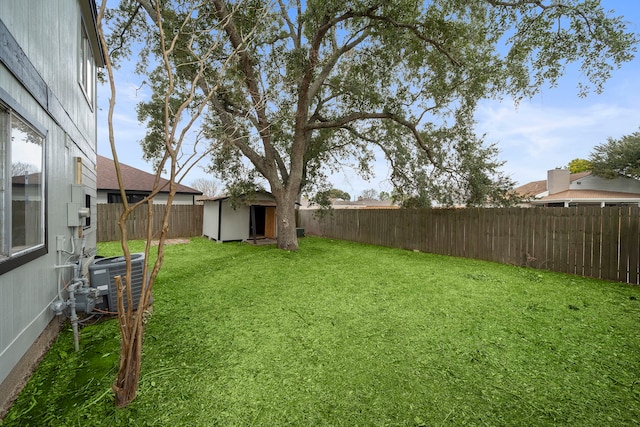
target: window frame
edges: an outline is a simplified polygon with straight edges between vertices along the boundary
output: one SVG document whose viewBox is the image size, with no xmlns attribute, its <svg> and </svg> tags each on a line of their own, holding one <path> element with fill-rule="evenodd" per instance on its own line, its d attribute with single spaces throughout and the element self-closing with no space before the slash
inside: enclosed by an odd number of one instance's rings
<svg viewBox="0 0 640 427">
<path fill-rule="evenodd" d="M 142 200 L 150 194 L 147 192 L 133 192 L 127 191 L 126 194 L 128 204 L 133 204 L 137 203 Z M 107 204 L 122 204 L 122 200 L 120 192 L 107 192 Z"/>
<path fill-rule="evenodd" d="M 96 76 L 97 68 L 95 62 L 95 57 L 88 34 L 88 31 L 84 19 L 80 19 L 79 59 L 78 60 L 78 83 L 91 109 L 94 111 L 96 87 Z"/>
<path fill-rule="evenodd" d="M 40 213 L 42 222 L 41 229 L 43 234 L 41 242 L 31 247 L 11 253 L 11 236 L 12 222 L 4 219 L 11 216 L 12 193 L 10 172 L 11 168 L 10 152 L 4 146 L 0 146 L 4 154 L 0 158 L 3 164 L 0 170 L 0 207 L 0 214 L 1 222 L 4 229 L 0 235 L 1 242 L 3 249 L 9 248 L 9 255 L 0 255 L 0 275 L 38 258 L 48 253 L 48 173 L 46 152 L 49 142 L 47 129 L 39 123 L 2 89 L 0 89 L 0 114 L 5 115 L 7 119 L 4 128 L 0 130 L 4 135 L 4 141 L 10 141 L 11 135 L 11 119 L 12 115 L 26 124 L 41 136 L 43 141 L 41 162 L 42 168 L 41 176 L 42 180 L 41 187 L 42 207 Z"/>
</svg>

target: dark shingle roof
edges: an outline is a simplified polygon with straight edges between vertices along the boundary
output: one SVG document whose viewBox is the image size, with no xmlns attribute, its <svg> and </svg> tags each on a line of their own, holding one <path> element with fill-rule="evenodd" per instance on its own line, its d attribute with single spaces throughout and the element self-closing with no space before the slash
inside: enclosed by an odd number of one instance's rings
<svg viewBox="0 0 640 427">
<path fill-rule="evenodd" d="M 121 162 L 120 167 L 126 191 L 132 191 L 149 192 L 153 187 L 156 176 L 125 164 Z M 114 160 L 98 155 L 97 158 L 97 190 L 119 190 Z M 177 188 L 177 192 L 197 195 L 201 195 L 202 192 L 182 184 L 178 184 Z M 160 179 L 160 187 L 165 186 L 161 192 L 169 192 L 168 180 Z"/>
</svg>

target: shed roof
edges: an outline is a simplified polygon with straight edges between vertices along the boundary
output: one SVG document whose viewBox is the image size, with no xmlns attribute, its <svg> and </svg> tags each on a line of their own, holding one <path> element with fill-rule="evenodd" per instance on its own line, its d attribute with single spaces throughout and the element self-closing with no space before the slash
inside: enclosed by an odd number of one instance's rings
<svg viewBox="0 0 640 427">
<path fill-rule="evenodd" d="M 241 204 L 249 205 L 272 206 L 276 206 L 275 198 L 272 193 L 265 191 L 258 191 L 251 193 L 247 193 L 237 198 Z M 202 197 L 198 199 L 203 202 L 212 201 L 223 201 L 228 200 L 232 198 L 232 196 L 227 194 L 220 195 L 211 197 Z"/>
<path fill-rule="evenodd" d="M 153 188 L 156 176 L 120 162 L 120 168 L 126 191 L 131 191 L 150 192 Z M 119 188 L 114 161 L 106 157 L 97 155 L 97 190 L 119 190 Z M 177 193 L 188 194 L 201 195 L 202 192 L 182 184 L 177 184 Z M 160 186 L 163 187 L 161 193 L 168 193 L 168 188 L 169 181 L 161 177 Z"/>
</svg>

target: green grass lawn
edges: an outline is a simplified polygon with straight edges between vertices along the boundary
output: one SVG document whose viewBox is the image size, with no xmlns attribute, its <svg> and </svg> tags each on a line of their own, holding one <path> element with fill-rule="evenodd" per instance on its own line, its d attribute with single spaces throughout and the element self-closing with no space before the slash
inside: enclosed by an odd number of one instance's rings
<svg viewBox="0 0 640 427">
<path fill-rule="evenodd" d="M 146 330 L 142 376 L 138 397 L 127 409 L 115 410 L 110 389 L 118 361 L 118 330 L 114 319 L 86 327 L 81 330 L 81 352 L 74 353 L 70 328 L 65 329 L 1 425 L 220 426 L 376 426 L 505 425 L 629 426 L 640 424 L 640 287 L 497 264 L 309 237 L 302 239 L 298 253 L 234 243 L 220 244 L 196 238 L 190 244 L 167 247 L 166 263 L 156 283 L 154 311 Z M 103 244 L 98 252 L 103 256 L 118 255 L 118 244 Z"/>
</svg>

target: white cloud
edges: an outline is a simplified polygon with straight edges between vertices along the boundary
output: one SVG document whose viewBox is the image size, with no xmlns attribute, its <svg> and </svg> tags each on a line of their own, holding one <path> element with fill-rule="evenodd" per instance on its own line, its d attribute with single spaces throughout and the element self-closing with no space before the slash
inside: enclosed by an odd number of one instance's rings
<svg viewBox="0 0 640 427">
<path fill-rule="evenodd" d="M 509 102 L 492 102 L 483 104 L 476 115 L 478 133 L 486 133 L 487 141 L 496 142 L 501 150 L 501 158 L 507 161 L 504 170 L 515 180 L 521 184 L 535 180 L 544 179 L 548 169 L 567 165 L 569 161 L 575 158 L 587 158 L 594 147 L 607 141 L 608 137 L 617 138 L 635 131 L 640 123 L 637 107 L 603 103 L 589 105 L 585 102 L 576 102 L 575 106 L 537 105 L 533 102 L 523 102 L 517 109 Z"/>
</svg>

